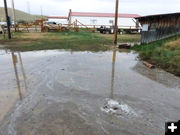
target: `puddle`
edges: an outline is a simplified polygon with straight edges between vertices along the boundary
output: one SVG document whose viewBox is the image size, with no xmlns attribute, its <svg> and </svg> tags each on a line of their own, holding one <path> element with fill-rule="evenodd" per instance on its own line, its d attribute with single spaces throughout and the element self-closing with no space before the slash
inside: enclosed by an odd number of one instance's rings
<svg viewBox="0 0 180 135">
<path fill-rule="evenodd" d="M 35 51 L 33 52 L 11 52 L 0 50 L 0 126 L 0 135 L 50 135 L 50 134 L 57 135 L 63 134 L 72 135 L 82 135 L 86 134 L 93 135 L 119 135 L 120 133 L 126 135 L 137 133 L 139 135 L 143 134 L 152 135 L 156 134 L 160 135 L 164 133 L 164 125 L 165 121 L 177 121 L 180 117 L 180 83 L 180 78 L 174 76 L 159 69 L 157 73 L 156 70 L 149 71 L 142 65 L 138 66 L 140 62 L 137 58 L 138 55 L 132 52 L 118 52 L 114 51 L 100 52 L 76 52 L 61 50 Z"/>
</svg>

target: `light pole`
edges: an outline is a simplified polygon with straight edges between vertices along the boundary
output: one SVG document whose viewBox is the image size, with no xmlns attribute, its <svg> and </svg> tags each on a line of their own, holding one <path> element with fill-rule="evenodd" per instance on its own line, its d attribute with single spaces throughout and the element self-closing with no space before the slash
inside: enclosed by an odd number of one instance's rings
<svg viewBox="0 0 180 135">
<path fill-rule="evenodd" d="M 117 45 L 117 40 L 118 26 L 118 12 L 119 0 L 116 0 L 116 4 L 115 15 L 115 20 L 114 33 L 114 44 Z"/>
<path fill-rule="evenodd" d="M 44 7 L 40 6 L 41 12 L 41 18 L 43 18 L 43 8 Z"/>
</svg>

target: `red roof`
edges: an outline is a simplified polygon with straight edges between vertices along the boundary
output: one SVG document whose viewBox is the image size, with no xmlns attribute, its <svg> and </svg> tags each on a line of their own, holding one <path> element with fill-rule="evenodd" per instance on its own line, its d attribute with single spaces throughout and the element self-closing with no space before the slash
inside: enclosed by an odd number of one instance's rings
<svg viewBox="0 0 180 135">
<path fill-rule="evenodd" d="M 68 19 L 68 17 L 64 16 L 48 16 L 48 19 Z"/>
<path fill-rule="evenodd" d="M 71 15 L 72 16 L 87 17 L 115 17 L 115 14 L 113 13 L 99 13 L 85 12 L 72 12 Z M 140 17 L 140 15 L 136 14 L 119 14 L 119 17 L 124 18 L 133 18 Z"/>
</svg>

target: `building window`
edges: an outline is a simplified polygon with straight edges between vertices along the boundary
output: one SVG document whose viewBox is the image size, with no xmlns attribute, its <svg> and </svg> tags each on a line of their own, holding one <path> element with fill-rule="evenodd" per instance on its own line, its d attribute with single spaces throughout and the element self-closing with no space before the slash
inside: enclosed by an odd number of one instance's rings
<svg viewBox="0 0 180 135">
<path fill-rule="evenodd" d="M 142 27 L 142 31 L 148 31 L 149 29 L 149 25 L 147 24 L 143 24 Z"/>
<path fill-rule="evenodd" d="M 96 19 L 92 19 L 91 21 L 90 19 L 91 24 L 95 25 L 97 22 L 97 20 Z"/>
<path fill-rule="evenodd" d="M 109 20 L 110 25 L 111 24 L 114 24 L 114 21 L 113 20 Z"/>
</svg>

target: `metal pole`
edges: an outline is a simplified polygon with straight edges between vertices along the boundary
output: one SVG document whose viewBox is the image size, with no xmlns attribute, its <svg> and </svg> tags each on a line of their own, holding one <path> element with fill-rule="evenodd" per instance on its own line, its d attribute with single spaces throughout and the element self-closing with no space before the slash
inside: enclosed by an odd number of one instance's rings
<svg viewBox="0 0 180 135">
<path fill-rule="evenodd" d="M 7 23 L 8 33 L 8 39 L 11 39 L 11 35 L 10 24 L 10 20 L 8 14 L 7 4 L 6 0 L 4 0 L 4 6 L 6 19 Z"/>
<path fill-rule="evenodd" d="M 118 26 L 118 12 L 119 0 L 116 0 L 116 4 L 115 15 L 115 21 L 114 34 L 114 44 L 117 45 L 117 40 Z"/>
<path fill-rule="evenodd" d="M 12 0 L 12 7 L 13 11 L 14 23 L 15 33 L 17 31 L 16 28 L 16 17 L 14 4 L 14 0 Z"/>
</svg>

